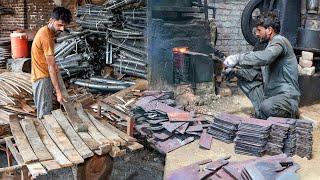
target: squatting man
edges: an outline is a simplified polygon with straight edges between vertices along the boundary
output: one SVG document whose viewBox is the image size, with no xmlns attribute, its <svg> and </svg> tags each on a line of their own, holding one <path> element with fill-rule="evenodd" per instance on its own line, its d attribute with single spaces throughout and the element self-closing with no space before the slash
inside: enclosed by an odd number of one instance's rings
<svg viewBox="0 0 320 180">
<path fill-rule="evenodd" d="M 276 15 L 271 12 L 267 14 L 258 16 L 255 20 L 256 34 L 261 43 L 268 43 L 267 47 L 263 50 L 250 52 L 242 54 L 230 55 L 225 59 L 224 64 L 227 68 L 225 73 L 238 77 L 238 86 L 251 101 L 255 110 L 255 115 L 257 118 L 266 119 L 269 117 L 279 117 L 296 118 L 298 109 L 300 94 L 298 83 L 298 63 L 291 44 L 285 37 L 279 35 L 280 28 L 280 22 Z M 241 68 L 235 68 L 235 66 L 239 67 Z"/>
</svg>

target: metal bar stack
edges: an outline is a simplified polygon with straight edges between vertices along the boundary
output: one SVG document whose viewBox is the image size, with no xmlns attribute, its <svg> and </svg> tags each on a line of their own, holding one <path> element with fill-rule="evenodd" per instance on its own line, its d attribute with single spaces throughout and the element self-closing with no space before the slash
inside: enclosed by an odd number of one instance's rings
<svg viewBox="0 0 320 180">
<path fill-rule="evenodd" d="M 11 58 L 11 50 L 10 39 L 1 39 L 0 42 L 0 69 L 6 69 L 7 67 L 7 60 Z"/>
<path fill-rule="evenodd" d="M 87 72 L 87 75 L 91 73 L 92 68 L 90 64 L 93 58 L 90 50 L 87 46 L 86 40 L 85 37 L 88 33 L 88 31 L 83 31 L 81 32 L 74 32 L 68 35 L 61 37 L 60 37 L 56 40 L 57 42 L 55 45 L 55 54 L 56 62 L 59 67 L 62 77 L 68 77 L 77 75 L 81 73 Z"/>
<path fill-rule="evenodd" d="M 107 29 L 107 27 L 112 25 L 114 21 L 113 22 L 113 17 L 114 17 L 111 11 L 102 6 L 99 6 L 91 4 L 86 4 L 86 5 L 78 7 L 76 15 L 77 17 L 76 21 L 79 25 L 85 29 L 88 29 L 96 31 L 100 31 L 105 32 Z"/>
<path fill-rule="evenodd" d="M 121 11 L 121 25 L 116 28 L 108 28 L 111 36 L 108 40 L 107 44 L 111 44 L 113 46 L 112 51 L 119 51 L 115 54 L 114 59 L 107 58 L 107 63 L 112 64 L 116 72 L 122 74 L 126 74 L 142 78 L 147 78 L 146 46 L 145 36 L 146 22 L 146 7 L 141 7 L 139 8 L 129 8 Z M 132 3 L 136 3 L 133 0 Z"/>
<path fill-rule="evenodd" d="M 266 150 L 266 146 L 272 123 L 268 121 L 259 120 L 259 119 L 250 118 L 248 119 L 243 120 L 239 126 L 239 131 L 235 134 L 237 134 L 235 141 L 235 152 L 241 154 L 251 155 L 260 157 L 263 156 Z"/>
<path fill-rule="evenodd" d="M 312 151 L 313 139 L 312 135 L 313 127 L 312 122 L 307 120 L 298 120 L 296 123 L 296 134 L 297 138 L 296 143 L 296 154 L 301 157 L 306 157 L 309 159 L 313 158 L 312 157 Z"/>
<path fill-rule="evenodd" d="M 231 143 L 233 142 L 236 135 L 236 133 L 238 129 L 238 125 L 241 123 L 242 119 L 240 117 L 224 113 L 221 113 L 216 116 L 215 117 L 214 121 L 209 129 L 208 133 L 212 135 L 214 138 L 222 141 L 227 143 Z"/>
</svg>

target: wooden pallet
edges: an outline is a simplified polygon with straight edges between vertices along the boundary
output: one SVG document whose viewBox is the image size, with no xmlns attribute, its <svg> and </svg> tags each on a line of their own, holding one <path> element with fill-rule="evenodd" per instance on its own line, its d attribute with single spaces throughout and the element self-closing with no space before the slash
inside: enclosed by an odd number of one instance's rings
<svg viewBox="0 0 320 180">
<path fill-rule="evenodd" d="M 135 138 L 131 137 L 120 131 L 110 125 L 106 125 L 84 110 L 81 105 L 77 104 L 75 109 L 77 114 L 80 118 L 81 122 L 88 126 L 88 132 L 77 132 L 73 126 L 71 121 L 67 115 L 60 110 L 56 110 L 52 112 L 52 115 L 46 115 L 42 120 L 34 119 L 23 119 L 21 120 L 15 117 L 10 119 L 10 126 L 17 148 L 18 149 L 13 149 L 13 143 L 8 141 L 7 145 L 14 154 L 14 157 L 20 166 L 26 166 L 34 179 L 38 176 L 47 174 L 50 171 L 83 163 L 86 159 L 91 157 L 95 154 L 100 155 L 109 155 L 112 157 L 123 156 L 126 152 L 126 148 L 131 151 L 143 148 L 143 146 L 136 142 Z"/>
</svg>

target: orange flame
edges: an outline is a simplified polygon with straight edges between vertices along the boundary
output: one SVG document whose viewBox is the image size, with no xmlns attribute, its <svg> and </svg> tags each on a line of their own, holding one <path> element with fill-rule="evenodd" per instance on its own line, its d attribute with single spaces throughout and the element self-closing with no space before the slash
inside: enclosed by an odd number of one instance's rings
<svg viewBox="0 0 320 180">
<path fill-rule="evenodd" d="M 188 47 L 175 47 L 174 49 L 173 47 L 173 52 L 177 52 L 184 53 L 190 50 L 189 49 Z"/>
</svg>

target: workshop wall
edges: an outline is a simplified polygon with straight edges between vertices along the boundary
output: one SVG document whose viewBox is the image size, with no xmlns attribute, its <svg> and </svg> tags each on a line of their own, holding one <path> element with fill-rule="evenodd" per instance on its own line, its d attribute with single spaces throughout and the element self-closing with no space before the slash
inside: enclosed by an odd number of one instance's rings
<svg viewBox="0 0 320 180">
<path fill-rule="evenodd" d="M 216 16 L 215 21 L 217 28 L 217 37 L 216 48 L 220 50 L 228 55 L 237 53 L 241 53 L 252 50 L 254 48 L 249 44 L 247 43 L 242 34 L 241 29 L 241 15 L 243 10 L 245 6 L 249 0 L 208 0 L 208 5 L 216 7 Z M 212 15 L 208 16 L 212 18 Z"/>
<path fill-rule="evenodd" d="M 0 5 L 4 7 L 14 8 L 15 14 L 13 15 L 0 15 L 0 37 L 9 37 L 10 33 L 15 30 L 20 29 L 27 29 L 32 31 L 36 31 L 47 23 L 50 17 L 52 11 L 55 6 L 53 0 L 34 0 L 30 1 L 22 0 L 0 0 Z M 69 0 L 67 5 L 63 5 L 69 8 L 74 13 L 74 4 L 75 0 Z"/>
</svg>

